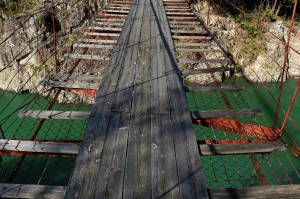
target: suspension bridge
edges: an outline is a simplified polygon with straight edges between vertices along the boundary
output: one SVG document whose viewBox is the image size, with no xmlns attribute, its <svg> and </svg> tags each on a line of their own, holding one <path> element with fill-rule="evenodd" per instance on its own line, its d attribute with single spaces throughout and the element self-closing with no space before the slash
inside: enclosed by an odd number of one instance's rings
<svg viewBox="0 0 300 199">
<path fill-rule="evenodd" d="M 3 181 L 0 185 L 0 196 L 10 198 L 262 198 L 300 198 L 300 186 L 294 183 L 290 173 L 297 173 L 297 168 L 287 171 L 277 154 L 291 150 L 297 155 L 297 148 L 289 147 L 282 139 L 282 130 L 262 124 L 256 120 L 264 114 L 262 110 L 250 106 L 243 93 L 248 91 L 246 87 L 233 85 L 221 85 L 220 80 L 228 77 L 235 68 L 234 61 L 188 4 L 180 0 L 127 0 L 125 1 L 112 1 L 103 7 L 99 15 L 92 20 L 76 42 L 72 44 L 72 50 L 63 56 L 72 66 L 69 70 L 47 75 L 39 84 L 54 91 L 48 103 L 41 105 L 23 106 L 17 110 L 18 117 L 23 121 L 14 135 L 9 138 L 4 137 L 6 130 L 1 129 L 4 138 L 0 140 L 2 156 L 15 157 L 10 160 L 2 160 Z M 48 171 L 53 176 L 60 168 L 50 170 L 50 161 L 54 161 L 53 167 L 64 159 L 71 160 L 64 183 L 51 183 L 52 176 L 44 183 L 26 183 L 26 172 L 30 173 L 36 170 L 41 179 Z M 77 110 L 73 107 L 60 107 L 56 101 L 63 91 L 95 99 L 91 110 Z M 215 84 L 208 86 L 193 86 L 185 83 L 185 77 L 195 75 L 212 76 Z M 30 158 L 40 158 L 31 161 L 46 160 L 41 167 L 32 167 L 31 171 L 25 169 L 26 162 L 30 162 Z M 228 157 L 232 158 L 232 168 L 223 168 L 224 160 Z M 202 127 L 203 139 L 196 138 L 195 126 Z M 240 181 L 242 186 L 230 187 L 225 184 L 231 181 Z M 95 73 L 99 65 L 105 65 L 105 71 L 99 75 Z M 75 72 L 80 62 L 84 63 L 85 72 Z M 81 134 L 76 140 L 67 136 L 80 130 Z M 250 173 L 250 180 L 243 181 L 242 173 Z M 240 178 L 235 180 L 234 173 L 230 173 L 234 167 Z M 210 175 L 207 168 L 218 165 Z M 223 163 L 217 163 L 215 157 L 223 159 Z M 225 186 L 212 186 L 216 182 Z M 30 130 L 30 135 L 21 134 Z M 57 133 L 54 137 L 48 134 Z M 68 132 L 66 136 L 61 132 Z M 227 176 L 224 181 L 222 175 Z M 29 127 L 29 123 L 35 123 Z"/>
</svg>

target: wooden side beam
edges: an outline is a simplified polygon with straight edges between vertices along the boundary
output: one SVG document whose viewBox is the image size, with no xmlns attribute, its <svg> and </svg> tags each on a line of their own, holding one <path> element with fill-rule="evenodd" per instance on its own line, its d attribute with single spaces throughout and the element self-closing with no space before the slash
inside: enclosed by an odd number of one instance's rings
<svg viewBox="0 0 300 199">
<path fill-rule="evenodd" d="M 203 155 L 223 155 L 234 154 L 255 153 L 261 153 L 277 151 L 285 151 L 286 147 L 284 143 L 280 141 L 272 141 L 274 142 L 254 143 L 250 143 L 230 144 L 214 144 L 210 145 L 206 144 L 199 144 L 200 152 Z"/>
<path fill-rule="evenodd" d="M 206 119 L 211 118 L 228 117 L 232 117 L 245 116 L 262 115 L 263 113 L 261 110 L 257 109 L 226 109 L 222 110 L 217 110 L 199 111 L 195 111 L 191 112 L 192 118 L 195 119 Z"/>
<path fill-rule="evenodd" d="M 97 18 L 96 21 L 109 22 L 120 22 L 120 23 L 125 21 L 125 18 Z"/>
<path fill-rule="evenodd" d="M 68 58 L 77 59 L 81 59 L 96 60 L 101 60 L 108 61 L 109 59 L 109 57 L 105 56 L 94 55 L 78 54 L 65 54 L 64 57 Z"/>
<path fill-rule="evenodd" d="M 10 184 L 0 183 L 0 197 L 3 198 L 54 198 L 58 199 L 59 198 L 63 198 L 65 193 L 66 187 L 62 186 L 50 186 L 40 185 L 20 184 Z"/>
<path fill-rule="evenodd" d="M 72 143 L 52 142 L 44 142 L 34 141 L 20 140 L 16 140 L 0 139 L 0 151 L 8 151 L 27 152 L 42 153 L 61 154 L 65 154 L 76 155 L 78 152 L 80 144 L 76 143 Z"/>
<path fill-rule="evenodd" d="M 84 48 L 88 48 L 101 49 L 112 49 L 115 47 L 112 45 L 107 45 L 91 44 L 79 43 L 75 43 L 74 42 L 73 47 L 77 48 L 76 47 Z"/>
<path fill-rule="evenodd" d="M 190 75 L 197 74 L 212 73 L 217 72 L 230 71 L 230 68 L 228 67 L 215 67 L 213 68 L 207 68 L 201 69 L 185 70 L 181 71 L 182 75 Z"/>
<path fill-rule="evenodd" d="M 48 86 L 55 88 L 62 88 L 79 89 L 85 89 L 98 90 L 100 85 L 98 84 L 100 83 L 85 83 L 81 82 L 67 81 L 62 81 L 64 82 L 58 81 L 53 81 L 49 80 L 47 81 L 41 81 L 41 85 Z"/>
<path fill-rule="evenodd" d="M 169 24 L 173 24 L 172 25 L 176 24 L 179 25 L 177 24 L 184 25 L 199 25 L 200 27 L 201 23 L 200 22 L 194 21 L 169 21 Z"/>
<path fill-rule="evenodd" d="M 198 43 L 184 42 L 178 42 L 180 43 L 175 43 L 175 46 L 178 47 L 178 46 L 183 47 L 204 47 L 211 46 L 216 46 L 211 44 L 212 43 Z"/>
<path fill-rule="evenodd" d="M 176 52 L 187 52 L 192 53 L 190 52 L 197 53 L 222 53 L 222 52 L 221 50 L 209 49 L 194 49 L 182 48 L 178 48 L 177 47 Z"/>
<path fill-rule="evenodd" d="M 92 27 L 93 26 L 89 27 L 86 29 L 93 30 L 105 31 L 114 32 L 119 32 L 123 29 L 121 28 L 116 28 L 104 27 L 94 26 Z"/>
<path fill-rule="evenodd" d="M 118 41 L 117 40 L 111 39 L 83 39 L 79 40 L 79 42 L 92 43 L 99 43 L 110 44 L 114 44 Z"/>
<path fill-rule="evenodd" d="M 84 32 L 84 35 L 95 36 L 110 37 L 117 37 L 121 34 L 117 33 L 107 33 L 93 32 Z"/>
<path fill-rule="evenodd" d="M 179 59 L 177 60 L 181 63 L 221 63 L 226 64 L 230 61 L 227 59 Z"/>
<path fill-rule="evenodd" d="M 213 199 L 233 199 L 231 198 L 239 199 L 243 199 L 264 198 L 300 198 L 300 185 L 294 185 L 290 184 L 292 185 L 286 185 L 264 186 L 245 187 L 241 188 L 227 188 L 213 189 L 209 189 L 210 198 Z"/>
<path fill-rule="evenodd" d="M 52 119 L 88 119 L 90 112 L 86 111 L 87 112 L 81 111 L 61 111 L 43 110 L 21 110 L 18 115 L 19 117 L 24 118 L 33 118 Z"/>
<path fill-rule="evenodd" d="M 179 36 L 175 35 L 171 37 L 173 37 L 173 39 L 187 39 L 191 40 L 196 39 L 210 40 L 212 38 L 208 36 Z"/>
<path fill-rule="evenodd" d="M 98 81 L 102 80 L 103 76 L 101 75 L 92 75 L 80 74 L 82 75 L 76 74 L 50 74 L 46 76 L 45 79 L 57 80 L 57 81 L 61 80 L 62 81 L 68 80 L 85 81 Z"/>
<path fill-rule="evenodd" d="M 203 34 L 201 35 L 205 34 L 208 34 L 208 32 L 203 30 L 202 31 L 200 30 L 171 30 L 171 33 L 178 34 Z"/>
<path fill-rule="evenodd" d="M 186 88 L 185 86 L 185 91 L 188 92 L 199 92 L 206 91 L 204 92 L 211 91 L 242 91 L 246 90 L 246 87 L 227 86 L 198 86 L 200 87 L 187 86 Z"/>
</svg>

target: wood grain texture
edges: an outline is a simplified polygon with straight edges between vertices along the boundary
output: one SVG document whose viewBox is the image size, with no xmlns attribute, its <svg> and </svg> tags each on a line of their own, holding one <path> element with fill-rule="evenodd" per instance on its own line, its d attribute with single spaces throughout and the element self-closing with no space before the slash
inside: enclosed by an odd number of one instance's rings
<svg viewBox="0 0 300 199">
<path fill-rule="evenodd" d="M 79 148 L 79 144 L 73 143 L 68 143 L 48 142 L 29 141 L 19 140 L 14 140 L 0 139 L 0 150 L 5 151 L 15 151 L 26 152 L 45 153 L 66 154 L 72 154 L 76 155 L 78 152 Z"/>
<path fill-rule="evenodd" d="M 97 97 L 88 122 L 83 141 L 76 159 L 75 167 L 67 189 L 65 198 L 193 198 L 208 198 L 205 185 L 195 136 L 190 115 L 188 110 L 180 73 L 175 55 L 173 42 L 162 0 L 134 0 L 117 42 L 112 52 L 108 66 L 104 74 Z"/>
<path fill-rule="evenodd" d="M 19 117 L 24 118 L 34 118 L 53 119 L 88 119 L 90 112 L 78 111 L 58 111 L 46 110 L 48 111 L 42 110 L 21 110 L 18 115 Z"/>
<path fill-rule="evenodd" d="M 95 75 L 77 74 L 48 74 L 45 78 L 45 79 L 49 79 L 59 81 L 71 80 L 76 81 L 99 81 L 104 77 L 101 75 Z"/>
<path fill-rule="evenodd" d="M 230 71 L 230 68 L 228 67 L 216 67 L 212 68 L 207 68 L 199 69 L 187 70 L 187 69 L 182 71 L 182 73 L 181 71 L 182 75 L 190 75 L 197 74 L 210 73 L 219 72 Z"/>
<path fill-rule="evenodd" d="M 74 42 L 73 47 L 77 48 L 76 47 L 84 48 L 88 48 L 103 49 L 113 49 L 113 45 L 107 45 L 91 44 L 79 43 L 75 43 Z"/>
<path fill-rule="evenodd" d="M 62 81 L 43 80 L 40 84 L 42 85 L 51 87 L 56 88 L 64 88 L 81 89 L 87 89 L 98 90 L 99 86 L 99 83 L 88 83 L 82 82 L 66 81 L 60 82 Z"/>
<path fill-rule="evenodd" d="M 231 144 L 214 144 L 210 145 L 202 144 L 199 145 L 200 151 L 202 155 L 217 155 L 232 154 L 253 153 L 261 153 L 277 151 L 282 151 L 286 150 L 286 147 L 284 143 L 280 141 L 272 141 L 274 142 L 256 143 L 251 143 Z"/>
<path fill-rule="evenodd" d="M 211 199 L 231 199 L 233 198 L 238 199 L 269 198 L 275 199 L 290 198 L 300 198 L 300 185 L 278 185 L 274 186 L 260 186 L 254 187 L 234 188 L 209 189 Z"/>
<path fill-rule="evenodd" d="M 64 56 L 65 58 L 78 59 L 99 60 L 108 61 L 109 59 L 109 57 L 105 56 L 98 55 L 94 55 L 78 54 L 65 54 Z"/>
<path fill-rule="evenodd" d="M 246 89 L 246 87 L 227 86 L 186 86 L 185 89 L 186 92 L 202 92 L 219 91 L 245 91 Z"/>
<path fill-rule="evenodd" d="M 220 110 L 215 110 L 201 111 L 197 111 L 191 112 L 192 116 L 192 118 L 197 119 L 217 118 L 220 117 L 232 117 L 245 116 L 262 115 L 263 113 L 261 110 L 257 109 L 224 109 Z"/>
<path fill-rule="evenodd" d="M 179 59 L 177 60 L 181 63 L 221 63 L 225 64 L 229 62 L 229 60 L 225 59 Z"/>
<path fill-rule="evenodd" d="M 19 184 L 8 184 L 0 183 L 0 197 L 3 198 L 64 198 L 65 188 L 64 186 L 49 186 L 39 185 Z"/>
</svg>

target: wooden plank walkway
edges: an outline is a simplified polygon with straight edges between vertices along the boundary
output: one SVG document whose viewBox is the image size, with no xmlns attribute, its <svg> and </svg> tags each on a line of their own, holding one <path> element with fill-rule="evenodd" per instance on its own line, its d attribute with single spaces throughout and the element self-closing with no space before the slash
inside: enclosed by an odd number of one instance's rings
<svg viewBox="0 0 300 199">
<path fill-rule="evenodd" d="M 101 82 L 95 104 L 91 112 L 85 133 L 76 161 L 74 170 L 67 188 L 65 198 L 209 198 L 206 190 L 197 144 L 190 114 L 187 104 L 181 76 L 175 54 L 173 42 L 162 0 L 135 0 L 132 5 L 119 38 L 113 50 L 108 66 Z"/>
</svg>

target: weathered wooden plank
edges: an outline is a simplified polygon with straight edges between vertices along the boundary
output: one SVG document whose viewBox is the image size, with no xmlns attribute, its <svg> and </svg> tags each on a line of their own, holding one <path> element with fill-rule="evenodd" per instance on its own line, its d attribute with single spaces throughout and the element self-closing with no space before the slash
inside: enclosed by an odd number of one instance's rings
<svg viewBox="0 0 300 199">
<path fill-rule="evenodd" d="M 94 55 L 78 54 L 66 54 L 63 56 L 67 58 L 78 59 L 88 59 L 93 60 L 108 61 L 109 59 L 110 58 L 106 56 Z"/>
<path fill-rule="evenodd" d="M 174 146 L 174 136 L 171 118 L 168 110 L 170 99 L 170 94 L 168 88 L 168 84 L 166 75 L 167 71 L 164 60 L 163 56 L 165 51 L 163 38 L 157 38 L 157 56 L 158 66 L 165 66 L 163 67 L 154 67 L 153 70 L 154 77 L 152 79 L 157 79 L 158 93 L 155 95 L 153 94 L 151 102 L 154 103 L 158 103 L 156 109 L 151 109 L 153 114 L 155 114 L 156 118 L 152 123 L 159 125 L 158 129 L 159 133 L 159 138 L 155 138 L 156 134 L 152 134 L 153 138 L 153 151 L 156 151 L 156 158 L 157 156 L 155 167 L 153 172 L 152 178 L 155 184 L 153 184 L 153 193 L 156 193 L 156 198 L 159 198 L 161 196 L 165 196 L 165 198 L 171 198 L 176 196 L 180 197 L 180 193 L 179 186 L 177 186 L 179 180 L 177 175 L 173 174 L 177 174 L 176 157 Z M 163 21 L 166 23 L 165 16 L 161 13 L 163 4 L 161 4 L 157 7 L 158 11 L 158 20 Z M 160 29 L 160 25 L 157 25 L 157 33 L 162 35 Z M 163 28 L 166 28 L 166 24 L 164 24 Z M 154 128 L 152 133 L 156 133 Z M 155 73 L 157 73 L 157 77 L 155 78 Z"/>
<path fill-rule="evenodd" d="M 137 64 L 135 75 L 135 81 L 137 82 L 134 88 L 134 94 L 132 102 L 132 111 L 133 121 L 132 132 L 135 137 L 131 136 L 130 139 L 130 143 L 135 143 L 135 150 L 133 150 L 133 153 L 128 153 L 128 154 L 136 157 L 134 157 L 137 161 L 132 165 L 136 170 L 136 176 L 133 180 L 133 186 L 131 192 L 133 198 L 148 198 L 151 196 L 151 139 L 150 129 L 151 127 L 150 118 L 150 114 L 147 113 L 150 109 L 150 101 L 149 101 L 151 94 L 149 91 L 150 89 L 150 82 L 148 81 L 150 78 L 150 69 L 151 57 L 150 59 L 151 43 L 150 33 L 151 31 L 150 26 L 152 18 L 151 13 L 150 1 L 148 0 L 143 1 L 144 6 L 141 26 L 137 28 L 141 29 L 140 38 L 140 45 L 136 46 L 140 54 L 136 64 Z M 132 198 L 130 196 L 127 198 Z"/>
<path fill-rule="evenodd" d="M 0 197 L 3 198 L 62 198 L 64 197 L 65 189 L 67 189 L 63 186 L 50 186 L 40 185 L 20 184 L 10 184 L 0 183 Z"/>
<path fill-rule="evenodd" d="M 113 5 L 109 6 L 109 9 L 118 10 L 128 10 L 129 11 L 131 7 L 129 6 L 124 5 L 122 6 L 111 6 Z"/>
<path fill-rule="evenodd" d="M 210 197 L 212 199 L 224 199 L 241 198 L 245 199 L 262 198 L 300 198 L 300 185 L 295 184 L 295 185 L 289 184 L 290 185 L 285 185 L 263 186 L 246 187 L 240 188 L 227 188 L 213 189 L 209 189 Z"/>
<path fill-rule="evenodd" d="M 190 25 L 186 24 L 188 25 L 184 25 L 178 24 L 180 25 L 176 24 L 170 24 L 170 27 L 173 29 L 182 29 L 180 30 L 189 29 L 195 29 L 200 27 L 200 25 Z M 203 29 L 204 31 L 204 28 Z"/>
<path fill-rule="evenodd" d="M 199 74 L 208 73 L 221 72 L 226 71 L 230 71 L 230 68 L 228 67 L 216 67 L 214 68 L 210 68 L 198 69 L 188 70 L 186 69 L 181 72 L 183 76 L 184 75 L 185 76 L 186 75 Z"/>
<path fill-rule="evenodd" d="M 98 81 L 102 80 L 103 76 L 101 75 L 95 75 L 79 74 L 50 74 L 46 75 L 45 79 L 55 80 L 59 80 L 63 81 L 66 80 L 83 81 Z"/>
<path fill-rule="evenodd" d="M 140 119 L 138 113 L 140 101 L 141 90 L 139 85 L 142 81 L 140 77 L 141 77 L 141 54 L 139 46 L 136 45 L 134 49 L 138 53 L 135 62 L 136 67 L 135 68 L 135 74 L 134 80 L 135 84 L 137 84 L 134 88 L 134 93 L 132 101 L 131 116 L 131 124 L 129 128 L 132 129 L 128 137 L 128 149 L 126 160 L 128 162 L 126 166 L 126 171 L 124 181 L 124 188 L 123 192 L 124 192 L 123 198 L 131 198 L 138 197 L 142 198 L 141 196 L 137 196 L 137 187 L 139 186 L 138 177 L 139 164 L 138 153 L 140 141 L 140 127 L 139 123 Z M 144 11 L 145 6 L 144 2 L 140 2 L 142 3 L 137 5 L 137 12 L 133 20 L 137 22 L 133 24 L 139 33 L 136 35 L 135 42 L 138 43 L 140 42 L 141 30 L 142 32 L 141 26 L 143 21 L 142 16 L 147 13 Z M 136 3 L 140 3 L 137 0 Z"/>
<path fill-rule="evenodd" d="M 84 32 L 84 35 L 96 36 L 111 37 L 118 37 L 119 35 L 119 33 L 107 33 L 93 32 Z"/>
<path fill-rule="evenodd" d="M 42 110 L 21 110 L 18 115 L 19 117 L 24 118 L 34 118 L 53 119 L 88 119 L 90 112 L 76 111 L 58 111 L 46 110 L 48 111 Z"/>
<path fill-rule="evenodd" d="M 96 21 L 92 23 L 95 25 L 102 26 L 106 25 L 104 26 L 118 26 L 122 27 L 124 23 L 125 22 L 106 22 L 100 21 Z"/>
<path fill-rule="evenodd" d="M 166 17 L 170 20 L 197 20 L 197 18 L 195 15 L 194 17 L 186 16 L 183 15 L 183 16 L 178 17 L 180 16 L 168 16 Z"/>
<path fill-rule="evenodd" d="M 168 10 L 191 10 L 191 8 L 187 6 L 179 6 L 181 7 L 177 6 L 171 6 L 167 5 L 165 6 L 166 10 L 165 8 L 166 12 Z"/>
<path fill-rule="evenodd" d="M 139 37 L 138 37 L 140 29 L 138 29 L 135 23 L 128 27 L 132 30 L 130 39 L 127 41 L 128 47 L 124 56 L 124 59 L 120 67 L 123 69 L 118 82 L 116 97 L 116 100 L 113 105 L 113 114 L 120 113 L 119 127 L 114 134 L 114 132 L 110 132 L 110 135 L 107 136 L 106 140 L 107 147 L 104 147 L 103 152 L 103 157 L 107 157 L 101 163 L 105 164 L 112 165 L 111 167 L 116 169 L 108 175 L 101 176 L 102 181 L 98 183 L 99 188 L 98 192 L 100 193 L 101 191 L 105 192 L 105 196 L 112 198 L 122 198 L 122 195 L 124 183 L 124 177 L 126 173 L 125 169 L 126 167 L 127 145 L 130 127 L 129 128 L 130 121 L 128 121 L 130 117 L 128 111 L 131 107 L 132 96 L 133 92 L 133 81 L 135 73 L 134 74 L 135 65 L 131 63 L 133 63 L 137 56 L 138 51 L 135 45 L 129 45 L 132 43 L 134 44 L 139 42 Z M 107 139 L 114 139 L 114 144 Z M 108 147 L 114 151 L 111 153 L 109 152 Z"/>
<path fill-rule="evenodd" d="M 185 91 L 188 92 L 197 92 L 202 91 L 206 92 L 211 91 L 242 91 L 246 90 L 246 87 L 227 86 L 187 86 L 186 88 L 185 86 Z"/>
<path fill-rule="evenodd" d="M 117 40 L 111 39 L 83 39 L 79 40 L 79 42 L 94 43 L 99 43 L 110 44 L 114 44 L 118 41 Z"/>
<path fill-rule="evenodd" d="M 176 42 L 175 45 L 177 48 L 178 46 L 185 47 L 203 47 L 210 46 L 214 46 L 214 45 L 208 42 L 197 43 L 181 42 Z"/>
<path fill-rule="evenodd" d="M 105 12 L 110 13 L 116 13 L 121 14 L 119 13 L 126 14 L 126 16 L 129 12 L 130 11 L 116 10 L 105 10 Z"/>
<path fill-rule="evenodd" d="M 170 96 L 169 108 L 171 111 L 172 126 L 173 132 L 174 147 L 176 154 L 176 158 L 178 181 L 179 181 L 178 186 L 180 190 L 180 198 L 208 198 L 205 184 L 198 150 L 195 147 L 196 140 L 192 124 L 190 120 L 190 116 L 188 113 L 188 109 L 185 95 L 183 89 L 182 80 L 176 58 L 172 39 L 166 18 L 160 22 L 163 26 L 163 35 L 165 35 L 164 46 L 165 49 L 164 54 L 164 58 L 166 69 L 166 71 L 174 71 L 172 74 L 167 76 L 168 87 Z M 161 15 L 166 15 L 164 9 L 161 9 L 162 11 Z"/>
<path fill-rule="evenodd" d="M 164 109 L 161 109 L 162 103 L 168 100 L 168 96 L 166 83 L 166 79 L 163 73 L 165 67 L 155 67 L 158 66 L 163 65 L 161 57 L 162 57 L 162 49 L 160 48 L 161 42 L 160 38 L 159 38 L 154 35 L 159 35 L 159 31 L 156 25 L 156 20 L 153 20 L 151 26 L 151 38 L 155 38 L 152 40 L 151 59 L 151 109 L 151 162 L 152 166 L 151 171 L 152 172 L 151 177 L 152 182 L 151 186 L 152 192 L 153 197 L 156 198 L 161 195 L 168 189 L 169 185 L 164 182 L 167 176 L 167 172 L 163 172 L 167 164 L 163 157 L 167 157 L 164 154 L 168 149 L 170 141 L 165 141 L 166 147 L 166 151 L 164 151 L 164 146 L 162 138 L 163 129 L 161 125 L 162 115 L 158 114 Z M 153 12 L 155 13 L 157 10 L 157 5 L 155 3 Z M 176 170 L 170 166 L 168 167 L 176 173 Z M 169 156 L 175 156 L 174 152 Z M 169 180 L 171 180 L 174 182 L 171 177 Z M 165 196 L 168 197 L 168 195 Z"/>
<path fill-rule="evenodd" d="M 209 40 L 212 38 L 209 36 L 183 36 L 173 35 L 173 37 L 172 35 L 173 39 L 177 39 L 177 40 L 181 39 L 188 40 L 193 40 L 197 39 L 202 40 Z"/>
<path fill-rule="evenodd" d="M 87 83 L 83 82 L 65 81 L 56 81 L 48 80 L 44 80 L 39 83 L 42 85 L 47 86 L 55 88 L 63 88 L 80 89 L 87 89 L 98 90 L 99 88 L 99 83 Z"/>
<path fill-rule="evenodd" d="M 107 13 L 104 14 L 100 17 L 105 18 L 113 18 L 124 19 L 128 16 L 117 14 L 111 13 L 113 14 L 105 14 Z"/>
<path fill-rule="evenodd" d="M 126 5 L 130 5 L 134 2 L 128 1 L 114 1 L 109 5 L 115 5 L 113 6 L 118 5 L 123 5 L 121 6 Z"/>
<path fill-rule="evenodd" d="M 274 142 L 255 143 L 251 143 L 231 144 L 211 144 L 213 145 L 202 144 L 199 145 L 201 155 L 220 155 L 233 154 L 254 153 L 263 153 L 277 151 L 285 151 L 286 147 L 284 143 L 280 141 L 272 141 Z"/>
<path fill-rule="evenodd" d="M 228 117 L 232 117 L 245 116 L 262 115 L 263 113 L 261 110 L 257 109 L 227 109 L 223 110 L 217 110 L 199 111 L 195 111 L 191 112 L 193 120 L 194 119 L 205 119 L 209 118 Z"/>
<path fill-rule="evenodd" d="M 107 195 L 113 198 L 122 198 L 124 186 L 127 186 L 123 184 L 125 180 L 124 178 L 127 174 L 126 169 L 127 150 L 128 150 L 127 146 L 130 129 L 131 115 L 128 111 L 130 109 L 134 91 L 134 84 L 133 80 L 135 75 L 135 71 L 136 65 L 132 64 L 132 63 L 136 62 L 138 55 L 138 49 L 135 45 L 131 45 L 139 42 L 140 29 L 139 29 L 142 20 L 138 20 L 137 23 L 132 24 L 131 30 L 132 28 L 131 36 L 128 42 L 128 53 L 125 54 L 123 65 L 124 69 L 121 76 L 119 82 L 118 91 L 116 98 L 120 100 L 115 105 L 115 109 L 121 112 L 119 128 L 117 134 L 115 141 L 116 144 L 112 162 L 112 168 L 118 168 L 117 172 L 113 172 L 108 178 Z M 135 14 L 139 15 L 141 11 Z"/>
<path fill-rule="evenodd" d="M 129 11 L 131 7 L 129 6 L 131 5 L 122 4 L 124 5 L 119 4 L 115 4 L 111 3 L 109 7 L 111 9 L 120 9 L 124 8 L 125 9 L 129 9 Z"/>
<path fill-rule="evenodd" d="M 196 30 L 173 30 L 175 29 L 171 30 L 171 33 L 178 34 L 199 34 L 203 35 L 204 34 L 209 34 L 207 32 L 203 30 L 204 31 Z"/>
<path fill-rule="evenodd" d="M 179 59 L 177 60 L 181 63 L 221 63 L 225 64 L 229 62 L 229 60 L 227 59 Z"/>
<path fill-rule="evenodd" d="M 169 21 L 169 24 L 172 25 L 201 25 L 201 23 L 196 21 Z"/>
<path fill-rule="evenodd" d="M 120 23 L 125 21 L 125 18 L 96 18 L 96 21 L 105 22 L 109 22 L 107 23 L 112 22 L 120 22 Z"/>
<path fill-rule="evenodd" d="M 115 32 L 119 32 L 123 29 L 122 28 L 118 28 L 104 27 L 94 26 L 90 26 L 92 27 L 88 27 L 87 29 L 92 30 L 99 30 L 104 31 Z"/>
<path fill-rule="evenodd" d="M 195 16 L 195 14 L 190 12 L 167 12 L 167 16 L 173 16 L 171 15 L 180 16 L 178 15 L 187 16 Z"/>
<path fill-rule="evenodd" d="M 78 43 L 74 43 L 73 46 L 74 47 L 88 48 L 103 49 L 113 49 L 114 46 L 112 45 L 106 45 L 92 44 Z"/>
<path fill-rule="evenodd" d="M 65 154 L 71 154 L 76 155 L 78 152 L 79 148 L 79 144 L 75 143 L 71 143 L 53 142 L 42 142 L 34 141 L 16 140 L 0 139 L 0 150 L 3 151 L 14 151 L 27 152 L 44 153 Z"/>
<path fill-rule="evenodd" d="M 176 51 L 179 52 L 187 52 L 192 53 L 190 52 L 199 53 L 222 53 L 222 52 L 221 50 L 209 49 L 194 49 L 180 48 L 176 48 Z"/>
<path fill-rule="evenodd" d="M 108 129 L 109 122 L 113 120 L 112 116 L 116 116 L 111 112 L 117 112 L 113 106 L 118 92 L 119 80 L 124 69 L 123 65 L 125 58 L 127 46 L 130 39 L 127 35 L 132 31 L 132 27 L 131 20 L 126 20 L 122 31 L 114 50 L 107 68 L 104 74 L 103 81 L 101 81 L 101 92 L 99 92 L 91 114 L 92 116 L 88 123 L 84 138 L 76 160 L 75 168 L 72 176 L 70 180 L 66 194 L 66 198 L 107 198 L 106 193 L 110 193 L 114 190 L 106 190 L 110 187 L 108 183 L 113 183 L 106 180 L 98 180 L 101 179 L 108 179 L 110 175 L 111 171 L 120 172 L 121 173 L 122 168 L 115 167 L 111 168 L 111 165 L 107 165 L 101 164 L 102 158 L 102 154 L 104 151 L 106 136 L 110 133 Z M 136 10 L 134 5 L 130 11 L 129 16 L 135 15 Z M 105 186 L 98 186 L 102 183 L 106 183 Z M 123 187 L 124 183 L 119 183 L 119 186 Z M 123 147 L 127 147 L 127 143 L 124 143 Z M 121 194 L 116 191 L 115 195 Z"/>
</svg>

